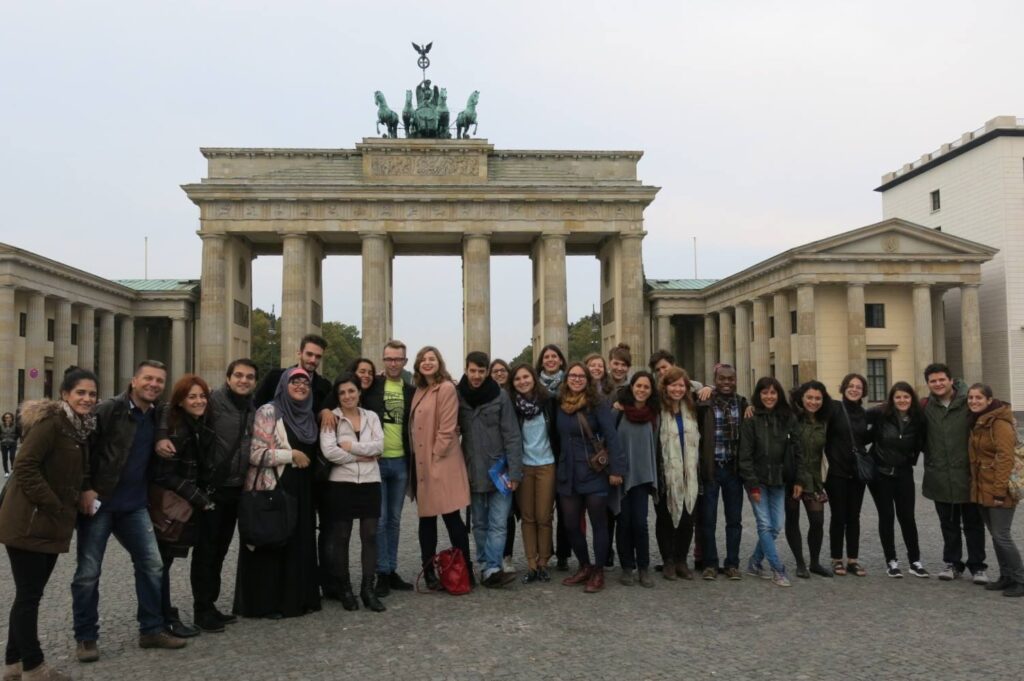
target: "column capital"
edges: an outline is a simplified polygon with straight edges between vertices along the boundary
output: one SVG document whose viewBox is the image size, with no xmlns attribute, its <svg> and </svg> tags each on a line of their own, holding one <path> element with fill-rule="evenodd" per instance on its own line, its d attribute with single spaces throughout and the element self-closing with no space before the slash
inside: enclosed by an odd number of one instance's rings
<svg viewBox="0 0 1024 681">
<path fill-rule="evenodd" d="M 282 239 L 291 239 L 300 238 L 305 239 L 309 237 L 309 232 L 291 231 L 287 231 L 285 232 L 281 232 L 280 235 Z"/>
<path fill-rule="evenodd" d="M 478 238 L 485 239 L 489 241 L 493 233 L 489 231 L 475 231 L 473 232 L 465 232 L 463 235 L 463 240 L 468 240 Z"/>
<path fill-rule="evenodd" d="M 980 288 L 980 283 L 963 283 L 959 285 L 960 290 L 967 289 L 976 289 Z"/>
<path fill-rule="evenodd" d="M 925 282 L 913 282 L 913 288 L 918 289 L 926 289 L 930 290 L 933 286 L 929 283 Z"/>
<path fill-rule="evenodd" d="M 202 240 L 217 241 L 227 241 L 228 235 L 224 233 L 205 233 L 201 231 L 197 233 Z"/>
<path fill-rule="evenodd" d="M 637 239 L 641 239 L 648 234 L 646 231 L 641 231 L 639 232 L 632 232 L 620 233 L 618 236 L 620 240 Z"/>
<path fill-rule="evenodd" d="M 565 241 L 569 237 L 568 233 L 564 232 L 544 232 L 540 234 L 539 238 L 543 240 L 558 240 Z"/>
<path fill-rule="evenodd" d="M 363 240 L 378 238 L 383 239 L 388 239 L 388 233 L 382 230 L 374 230 L 372 231 L 368 230 L 366 231 L 359 231 L 358 236 Z"/>
</svg>

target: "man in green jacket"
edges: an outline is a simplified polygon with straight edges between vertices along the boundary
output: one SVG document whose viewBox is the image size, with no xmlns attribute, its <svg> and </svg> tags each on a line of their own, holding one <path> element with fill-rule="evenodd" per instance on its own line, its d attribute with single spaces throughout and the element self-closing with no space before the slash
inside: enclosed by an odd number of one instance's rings
<svg viewBox="0 0 1024 681">
<path fill-rule="evenodd" d="M 965 566 L 972 574 L 974 584 L 988 584 L 985 560 L 985 532 L 980 507 L 970 502 L 970 467 L 968 453 L 969 425 L 966 401 L 967 387 L 962 380 L 953 381 L 948 366 L 934 362 L 925 369 L 924 374 L 931 395 L 923 401 L 927 424 L 927 444 L 924 459 L 923 495 L 933 501 L 939 518 L 943 539 L 943 559 L 946 567 L 938 576 L 939 580 L 949 581 L 959 578 L 964 572 L 965 564 L 962 560 L 963 545 L 962 536 L 966 539 L 968 559 Z"/>
</svg>

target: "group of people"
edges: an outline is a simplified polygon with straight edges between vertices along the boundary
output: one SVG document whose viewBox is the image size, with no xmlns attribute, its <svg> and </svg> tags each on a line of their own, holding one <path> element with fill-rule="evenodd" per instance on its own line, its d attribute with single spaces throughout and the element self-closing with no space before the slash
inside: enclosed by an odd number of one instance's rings
<svg viewBox="0 0 1024 681">
<path fill-rule="evenodd" d="M 1009 596 L 1024 596 L 1024 566 L 1010 533 L 1016 500 L 1009 487 L 1017 437 L 1012 412 L 986 385 L 954 382 L 948 366 L 933 364 L 924 372 L 930 394 L 922 401 L 905 381 L 893 385 L 884 404 L 864 409 L 866 378 L 853 372 L 842 380 L 835 400 L 820 381 L 808 381 L 788 394 L 773 376 L 758 379 L 749 398 L 737 394 L 735 368 L 718 364 L 710 387 L 694 382 L 667 351 L 657 351 L 646 369 L 634 370 L 628 346 L 570 363 L 557 345 L 544 346 L 535 364 L 510 365 L 478 351 L 466 355 L 462 379 L 455 383 L 437 347 L 420 348 L 409 371 L 406 345 L 392 339 L 383 349 L 383 371 L 369 358 L 358 358 L 333 383 L 317 372 L 328 342 L 313 334 L 302 339 L 296 364 L 260 378 L 252 360 L 238 358 L 227 367 L 224 384 L 213 389 L 194 373 L 179 378 L 164 401 L 168 372 L 159 361 L 142 361 L 124 393 L 97 404 L 98 381 L 91 371 L 71 367 L 64 376 L 59 399 L 24 403 L 20 410 L 21 449 L 0 503 L 0 542 L 6 545 L 17 593 L 11 608 L 4 681 L 70 678 L 46 663 L 37 636 L 38 605 L 54 565 L 77 529 L 77 564 L 72 586 L 76 656 L 81 663 L 99 659 L 99 574 L 111 534 L 132 554 L 138 603 L 139 646 L 177 650 L 199 632 L 221 632 L 239 616 L 278 619 L 320 610 L 322 598 L 337 599 L 346 610 L 384 611 L 389 593 L 416 588 L 397 572 L 404 498 L 416 501 L 423 588 L 441 590 L 455 560 L 473 588 L 550 582 L 550 569 L 567 571 L 570 552 L 579 564 L 560 583 L 594 594 L 605 589 L 605 569 L 619 559 L 621 585 L 653 588 L 655 572 L 667 580 L 739 580 L 743 496 L 752 506 L 758 537 L 743 572 L 790 587 L 789 574 L 775 543 L 783 527 L 800 577 L 868 574 L 859 557 L 861 505 L 867 488 L 875 501 L 887 575 L 902 578 L 893 529 L 899 521 L 911 576 L 926 577 L 916 529 L 914 467 L 924 454 L 923 494 L 935 503 L 943 534 L 943 581 L 970 572 L 974 582 Z M 293 517 L 283 540 L 267 545 L 242 534 L 239 516 L 261 491 L 288 498 Z M 193 625 L 183 621 L 171 598 L 172 562 L 190 555 Z M 228 614 L 218 610 L 223 565 L 238 524 L 241 533 L 233 606 Z M 176 532 L 168 532 L 161 514 L 169 493 L 191 510 Z M 357 599 L 349 564 L 349 549 L 356 520 L 361 544 Z M 991 533 L 1001 576 L 988 581 L 984 527 Z M 517 519 L 527 570 L 517 575 L 510 562 Z M 438 517 L 444 522 L 454 561 L 438 562 Z M 647 513 L 653 504 L 660 565 L 652 569 Z M 716 530 L 721 500 L 725 521 L 725 559 L 719 560 Z M 829 559 L 822 561 L 825 506 L 830 506 Z M 804 554 L 800 507 L 809 523 Z"/>
</svg>

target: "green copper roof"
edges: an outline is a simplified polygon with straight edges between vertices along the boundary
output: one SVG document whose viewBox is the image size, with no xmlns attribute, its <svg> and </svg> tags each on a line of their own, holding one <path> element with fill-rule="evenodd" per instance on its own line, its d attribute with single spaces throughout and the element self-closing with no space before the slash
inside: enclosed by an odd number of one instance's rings
<svg viewBox="0 0 1024 681">
<path fill-rule="evenodd" d="M 159 279 L 128 279 L 126 280 L 115 280 L 115 282 L 122 285 L 137 291 L 161 291 L 165 292 L 174 291 L 191 291 L 199 285 L 199 280 Z"/>
<path fill-rule="evenodd" d="M 645 283 L 653 290 L 674 290 L 683 291 L 704 289 L 719 280 L 715 279 L 647 279 Z"/>
</svg>

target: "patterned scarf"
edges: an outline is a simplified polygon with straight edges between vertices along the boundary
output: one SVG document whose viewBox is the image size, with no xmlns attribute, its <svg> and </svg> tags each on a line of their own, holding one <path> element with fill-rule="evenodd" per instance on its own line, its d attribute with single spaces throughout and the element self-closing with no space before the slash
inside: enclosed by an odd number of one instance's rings
<svg viewBox="0 0 1024 681">
<path fill-rule="evenodd" d="M 569 392 L 562 400 L 559 407 L 566 413 L 570 415 L 574 414 L 587 406 L 586 396 L 584 392 Z"/>
<path fill-rule="evenodd" d="M 665 481 L 665 495 L 667 506 L 674 523 L 678 522 L 684 510 L 690 513 L 694 510 L 699 491 L 697 469 L 698 451 L 696 425 L 693 418 L 683 406 L 682 417 L 684 432 L 680 434 L 675 415 L 663 411 L 661 428 L 659 434 L 662 447 L 662 458 Z M 689 446 L 684 446 L 684 441 L 689 441 Z"/>
<path fill-rule="evenodd" d="M 66 401 L 61 400 L 60 403 L 64 413 L 74 429 L 74 437 L 77 442 L 85 442 L 96 427 L 96 418 L 95 414 L 91 413 L 83 417 L 77 414 Z"/>
<path fill-rule="evenodd" d="M 548 374 L 542 371 L 539 375 L 539 379 L 540 381 L 551 395 L 556 395 L 559 387 L 564 379 L 564 370 L 560 370 L 554 374 Z"/>
<path fill-rule="evenodd" d="M 525 420 L 529 420 L 540 414 L 542 410 L 541 407 L 535 400 L 528 398 L 520 393 L 514 391 L 514 396 L 513 400 L 515 409 L 518 415 Z"/>
</svg>

